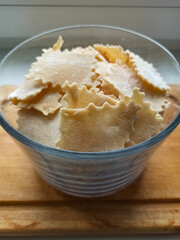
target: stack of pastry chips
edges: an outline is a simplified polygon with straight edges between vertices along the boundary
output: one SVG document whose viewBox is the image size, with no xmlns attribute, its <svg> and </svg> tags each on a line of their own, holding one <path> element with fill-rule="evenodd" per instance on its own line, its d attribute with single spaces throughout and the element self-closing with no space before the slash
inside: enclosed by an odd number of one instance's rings
<svg viewBox="0 0 180 240">
<path fill-rule="evenodd" d="M 137 144 L 150 138 L 160 132 L 163 127 L 163 118 L 161 114 L 168 103 L 166 92 L 169 88 L 155 68 L 149 63 L 143 60 L 140 56 L 136 55 L 128 50 L 124 51 L 122 47 L 96 44 L 85 48 L 78 47 L 71 50 L 60 51 L 64 40 L 60 37 L 53 48 L 43 49 L 42 56 L 37 57 L 37 61 L 33 63 L 21 86 L 8 96 L 13 106 L 20 108 L 18 112 L 18 130 L 28 137 L 43 144 L 53 147 L 72 151 L 89 152 L 97 152 L 117 150 Z"/>
</svg>

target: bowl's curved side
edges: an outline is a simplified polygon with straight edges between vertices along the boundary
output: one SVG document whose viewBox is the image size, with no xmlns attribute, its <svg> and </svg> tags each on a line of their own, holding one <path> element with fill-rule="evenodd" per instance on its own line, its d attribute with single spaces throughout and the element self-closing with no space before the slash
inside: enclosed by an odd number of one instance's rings
<svg viewBox="0 0 180 240">
<path fill-rule="evenodd" d="M 180 72 L 178 63 L 171 53 L 163 46 L 150 38 L 138 33 L 125 29 L 111 26 L 95 25 L 83 25 L 81 26 L 71 26 L 52 30 L 35 36 L 25 41 L 12 50 L 3 60 L 0 66 L 0 77 L 4 76 L 7 79 L 8 66 L 15 61 L 19 63 L 16 74 L 12 71 L 12 75 L 8 79 L 24 79 L 24 72 L 20 71 L 24 62 L 32 63 L 37 55 L 37 52 L 40 52 L 42 47 L 48 47 L 52 45 L 55 39 L 60 35 L 65 39 L 65 48 L 79 45 L 86 46 L 95 42 L 114 44 L 122 43 L 123 47 L 131 46 L 136 53 L 140 54 L 154 63 L 160 70 L 162 74 L 165 68 L 161 66 L 169 64 L 168 70 L 170 68 L 168 75 L 166 70 L 165 80 L 168 80 L 173 72 L 173 79 L 178 80 L 180 79 Z M 176 127 L 180 121 L 180 112 L 165 129 L 155 136 L 146 141 L 128 148 L 115 151 L 92 153 L 84 153 L 67 151 L 49 147 L 34 141 L 25 136 L 8 123 L 8 119 L 4 119 L 4 115 L 0 114 L 0 125 L 14 138 L 25 145 L 37 151 L 48 154 L 53 156 L 65 158 L 68 162 L 70 159 L 77 160 L 86 158 L 88 160 L 95 161 L 98 157 L 98 162 L 104 159 L 115 158 L 122 156 L 129 156 L 132 154 L 138 153 L 155 145 L 169 135 Z M 27 51 L 32 53 L 27 55 L 26 56 Z M 72 36 L 74 41 L 72 46 Z M 25 59 L 21 57 L 25 55 Z M 157 63 L 161 62 L 160 66 Z M 28 69 L 29 65 L 25 68 Z M 141 50 L 143 45 L 143 51 Z"/>
<path fill-rule="evenodd" d="M 141 174 L 146 166 L 148 159 L 155 150 L 159 147 L 161 143 L 156 144 L 151 148 L 145 150 L 139 153 L 124 157 L 119 156 L 118 158 L 112 159 L 101 159 L 101 162 L 98 161 L 98 157 L 94 162 L 84 159 L 77 163 L 77 161 L 68 161 L 65 159 L 58 157 L 54 157 L 41 152 L 36 151 L 26 146 L 25 147 L 18 143 L 23 150 L 28 155 L 32 162 L 35 168 L 38 173 L 44 180 L 57 189 L 71 195 L 82 197 L 86 197 L 90 198 L 103 196 L 111 194 L 126 187 L 136 180 Z"/>
</svg>

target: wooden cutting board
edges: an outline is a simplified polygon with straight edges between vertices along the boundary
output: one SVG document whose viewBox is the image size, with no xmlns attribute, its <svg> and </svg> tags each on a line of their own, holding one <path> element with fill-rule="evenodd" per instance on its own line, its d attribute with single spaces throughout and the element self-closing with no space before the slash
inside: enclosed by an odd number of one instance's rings
<svg viewBox="0 0 180 240">
<path fill-rule="evenodd" d="M 86 199 L 68 196 L 54 189 L 42 180 L 35 171 L 29 159 L 25 156 L 7 133 L 0 127 L 0 235 L 5 234 L 56 234 L 66 235 L 83 234 L 87 235 L 92 234 L 102 234 L 139 233 L 145 233 L 180 232 L 180 133 L 180 125 L 176 129 L 158 149 L 149 160 L 147 167 L 139 179 L 134 182 L 131 186 L 110 196 L 93 199 Z"/>
<path fill-rule="evenodd" d="M 140 233 L 149 232 L 171 232 L 180 231 L 180 150 L 179 146 L 180 132 L 180 125 L 168 138 L 153 155 L 150 159 L 147 167 L 139 179 L 129 187 L 113 195 L 106 197 L 88 200 L 69 196 L 55 190 L 42 180 L 36 173 L 29 159 L 25 156 L 14 142 L 2 128 L 0 130 L 0 235 L 3 233 L 44 233 L 75 234 L 86 234 L 107 233 L 116 234 L 124 232 L 136 232 Z"/>
</svg>

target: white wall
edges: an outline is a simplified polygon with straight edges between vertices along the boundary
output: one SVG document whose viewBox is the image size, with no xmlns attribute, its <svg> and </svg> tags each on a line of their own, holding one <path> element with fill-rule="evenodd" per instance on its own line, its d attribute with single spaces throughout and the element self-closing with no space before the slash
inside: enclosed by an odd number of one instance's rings
<svg viewBox="0 0 180 240">
<path fill-rule="evenodd" d="M 110 1 L 102 0 L 24 0 L 0 0 L 0 49 L 7 49 L 12 47 L 24 39 L 44 31 L 63 26 L 78 24 L 102 24 L 119 26 L 140 32 L 158 40 L 171 50 L 180 50 L 180 0 L 150 0 L 108 0 Z"/>
</svg>

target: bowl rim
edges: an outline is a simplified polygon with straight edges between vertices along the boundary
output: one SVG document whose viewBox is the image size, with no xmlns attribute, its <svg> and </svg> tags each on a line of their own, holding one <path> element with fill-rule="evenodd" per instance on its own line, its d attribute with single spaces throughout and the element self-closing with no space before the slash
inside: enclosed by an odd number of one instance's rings
<svg viewBox="0 0 180 240">
<path fill-rule="evenodd" d="M 180 111 L 177 115 L 169 125 L 156 135 L 145 141 L 127 148 L 117 150 L 101 152 L 81 152 L 64 150 L 47 146 L 47 145 L 42 144 L 31 139 L 20 132 L 11 125 L 6 120 L 0 112 L 0 125 L 14 138 L 20 142 L 28 147 L 33 149 L 38 152 L 44 153 L 51 156 L 64 158 L 68 160 L 69 159 L 94 159 L 103 160 L 107 158 L 116 158 L 121 157 L 128 156 L 132 154 L 138 153 L 155 145 L 164 139 L 177 127 L 180 122 Z M 59 31 L 65 30 L 69 30 L 79 28 L 103 28 L 117 30 L 127 32 L 139 36 L 148 40 L 159 46 L 162 49 L 169 55 L 176 64 L 178 69 L 180 70 L 180 67 L 178 62 L 171 52 L 168 50 L 161 44 L 149 37 L 143 34 L 128 29 L 115 26 L 107 25 L 92 25 L 84 24 L 82 25 L 74 25 L 57 28 L 49 30 L 33 36 L 22 42 L 12 49 L 2 60 L 0 64 L 1 66 L 5 62 L 8 57 L 25 44 L 31 41 L 44 35 Z"/>
</svg>

